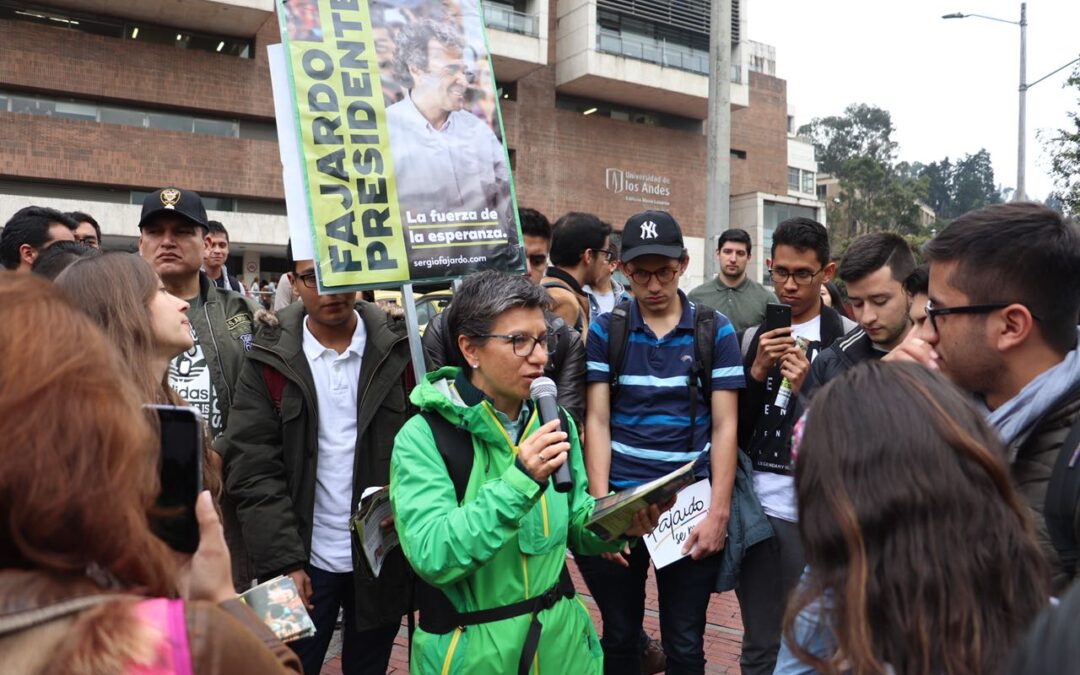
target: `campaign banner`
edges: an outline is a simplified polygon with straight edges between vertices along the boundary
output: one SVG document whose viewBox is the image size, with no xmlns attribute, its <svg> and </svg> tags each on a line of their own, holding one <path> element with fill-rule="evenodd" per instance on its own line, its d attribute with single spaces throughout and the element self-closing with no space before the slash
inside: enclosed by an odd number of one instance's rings
<svg viewBox="0 0 1080 675">
<path fill-rule="evenodd" d="M 292 119 L 279 119 L 279 124 L 295 124 L 297 153 L 320 291 L 375 288 L 447 280 L 484 268 L 523 273 L 524 261 L 515 197 L 496 92 L 478 0 L 276 0 L 292 106 Z"/>
</svg>

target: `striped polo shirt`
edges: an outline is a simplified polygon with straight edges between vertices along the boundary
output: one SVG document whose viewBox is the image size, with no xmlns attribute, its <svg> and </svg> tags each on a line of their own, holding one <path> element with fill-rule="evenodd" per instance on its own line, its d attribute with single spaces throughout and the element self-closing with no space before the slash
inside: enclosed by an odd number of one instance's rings
<svg viewBox="0 0 1080 675">
<path fill-rule="evenodd" d="M 695 307 L 680 289 L 682 312 L 678 325 L 667 335 L 659 339 L 644 322 L 636 301 L 631 302 L 627 322 L 628 336 L 619 377 L 619 392 L 611 413 L 611 464 L 609 482 L 613 489 L 625 489 L 653 480 L 708 452 L 711 447 L 711 405 L 706 392 L 699 392 L 692 453 L 687 451 L 687 436 L 690 423 L 689 378 L 692 366 Z M 726 317 L 716 312 L 716 330 L 711 371 L 712 391 L 742 389 L 745 385 L 740 349 L 733 327 Z M 592 322 L 587 346 L 587 383 L 609 382 L 608 331 L 611 313 L 604 313 Z M 698 477 L 708 476 L 708 461 L 702 461 L 697 468 Z"/>
</svg>

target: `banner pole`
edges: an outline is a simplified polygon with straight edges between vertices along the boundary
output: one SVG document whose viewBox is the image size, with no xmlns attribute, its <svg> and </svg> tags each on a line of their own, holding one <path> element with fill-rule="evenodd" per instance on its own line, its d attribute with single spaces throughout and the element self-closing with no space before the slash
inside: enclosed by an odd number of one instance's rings
<svg viewBox="0 0 1080 675">
<path fill-rule="evenodd" d="M 413 290 L 413 286 L 410 282 L 401 286 L 401 293 L 406 320 L 412 361 L 417 384 L 422 381 L 426 373 L 426 366 L 418 323 L 418 317 Z"/>
</svg>

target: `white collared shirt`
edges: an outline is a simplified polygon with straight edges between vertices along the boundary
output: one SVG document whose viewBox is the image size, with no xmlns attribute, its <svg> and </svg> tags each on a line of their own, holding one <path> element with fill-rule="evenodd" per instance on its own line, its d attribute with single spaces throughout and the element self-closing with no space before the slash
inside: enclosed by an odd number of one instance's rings
<svg viewBox="0 0 1080 675">
<path fill-rule="evenodd" d="M 356 313 L 357 323 L 350 344 L 342 354 L 321 344 L 309 330 L 307 317 L 303 326 L 303 350 L 313 376 L 318 412 L 318 448 L 310 562 L 313 566 L 326 571 L 340 573 L 351 572 L 353 568 L 349 524 L 352 504 L 354 458 L 357 441 L 358 386 L 363 354 L 366 344 L 366 330 L 362 319 Z"/>
</svg>

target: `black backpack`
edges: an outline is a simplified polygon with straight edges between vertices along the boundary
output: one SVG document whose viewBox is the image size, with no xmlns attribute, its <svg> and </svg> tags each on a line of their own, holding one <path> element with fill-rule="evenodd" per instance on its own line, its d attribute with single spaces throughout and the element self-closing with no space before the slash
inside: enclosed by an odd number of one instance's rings
<svg viewBox="0 0 1080 675">
<path fill-rule="evenodd" d="M 1074 536 L 1074 521 L 1077 507 L 1080 502 L 1080 469 L 1076 468 L 1080 460 L 1080 419 L 1071 428 L 1059 452 L 1049 483 L 1044 504 L 1044 517 L 1050 538 L 1061 559 L 1064 566 L 1070 577 L 1075 575 L 1078 559 L 1080 559 L 1080 544 Z"/>
<path fill-rule="evenodd" d="M 687 441 L 688 452 L 693 452 L 699 389 L 704 392 L 711 392 L 711 373 L 714 344 L 716 334 L 715 311 L 711 307 L 695 302 L 695 314 L 693 348 L 693 361 L 689 378 L 690 416 L 689 434 Z M 608 329 L 608 354 L 610 393 L 610 404 L 613 409 L 620 388 L 619 381 L 620 372 L 624 361 L 625 349 L 629 336 L 628 320 L 631 300 L 623 300 L 612 310 Z"/>
</svg>

